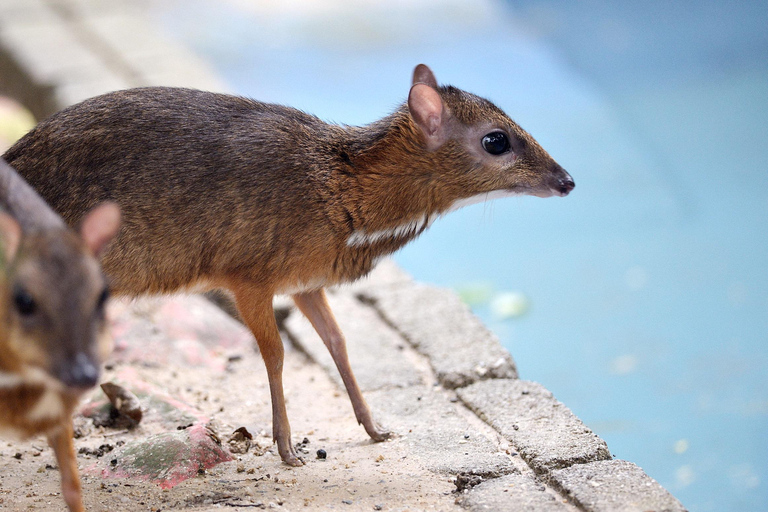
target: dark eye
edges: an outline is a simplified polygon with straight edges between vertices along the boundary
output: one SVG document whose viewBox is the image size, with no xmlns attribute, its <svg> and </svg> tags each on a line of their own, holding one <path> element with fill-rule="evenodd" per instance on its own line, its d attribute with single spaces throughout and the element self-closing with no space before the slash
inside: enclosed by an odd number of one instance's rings
<svg viewBox="0 0 768 512">
<path fill-rule="evenodd" d="M 22 289 L 17 289 L 14 294 L 13 300 L 16 308 L 19 313 L 24 316 L 28 316 L 34 314 L 37 309 L 37 305 L 34 299 L 29 294 L 29 293 Z"/>
<path fill-rule="evenodd" d="M 108 288 L 104 288 L 97 300 L 97 304 L 96 306 L 97 310 L 99 310 L 103 309 L 106 303 L 110 296 L 110 293 Z"/>
<path fill-rule="evenodd" d="M 506 134 L 502 132 L 492 132 L 485 135 L 482 139 L 482 144 L 485 151 L 493 155 L 499 155 L 510 150 L 510 145 L 509 140 Z"/>
</svg>

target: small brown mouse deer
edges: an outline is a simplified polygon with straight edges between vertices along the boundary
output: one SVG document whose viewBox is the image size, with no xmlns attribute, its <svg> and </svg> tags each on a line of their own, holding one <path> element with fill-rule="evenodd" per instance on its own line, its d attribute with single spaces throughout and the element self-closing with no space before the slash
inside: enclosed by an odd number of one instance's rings
<svg viewBox="0 0 768 512">
<path fill-rule="evenodd" d="M 0 237 L 2 241 L 0 283 L 0 432 L 23 438 L 42 434 L 46 435 L 58 462 L 64 499 L 71 511 L 84 511 L 73 441 L 72 414 L 82 394 L 98 382 L 101 361 L 112 347 L 106 331 L 104 306 L 108 296 L 107 285 L 97 258 L 119 227 L 119 210 L 115 204 L 104 204 L 85 214 L 78 234 L 71 230 L 12 168 L 0 158 L 0 208 Z"/>
<path fill-rule="evenodd" d="M 117 294 L 163 293 L 194 287 L 222 287 L 233 291 L 241 316 L 253 332 L 266 365 L 271 391 L 274 435 L 282 460 L 292 465 L 302 464 L 292 447 L 282 385 L 283 348 L 272 309 L 273 294 L 291 294 L 331 352 L 349 394 L 357 419 L 374 440 L 383 440 L 390 434 L 375 422 L 355 380 L 348 361 L 344 338 L 325 299 L 324 287 L 361 278 L 369 272 L 379 258 L 391 253 L 422 233 L 437 217 L 462 205 L 508 194 L 566 195 L 575 187 L 572 179 L 533 138 L 489 101 L 450 86 L 439 86 L 429 67 L 416 66 L 407 103 L 385 118 L 364 127 L 335 126 L 295 109 L 238 97 L 177 88 L 145 88 L 109 93 L 63 110 L 37 126 L 5 155 L 67 221 L 76 224 L 87 210 L 100 201 L 115 200 L 123 212 L 124 226 L 101 260 Z"/>
</svg>

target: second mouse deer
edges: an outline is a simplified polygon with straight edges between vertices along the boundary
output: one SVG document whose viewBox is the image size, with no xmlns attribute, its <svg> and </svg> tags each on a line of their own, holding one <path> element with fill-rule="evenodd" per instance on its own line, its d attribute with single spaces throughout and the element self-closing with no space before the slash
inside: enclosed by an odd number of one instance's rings
<svg viewBox="0 0 768 512">
<path fill-rule="evenodd" d="M 331 125 L 295 109 L 233 96 L 176 88 L 143 88 L 106 94 L 65 109 L 40 124 L 4 155 L 69 223 L 78 223 L 87 210 L 105 199 L 119 203 L 125 223 L 101 260 L 117 294 L 164 293 L 193 288 L 227 288 L 233 292 L 241 316 L 255 336 L 268 372 L 272 402 L 273 434 L 283 461 L 294 466 L 302 464 L 292 446 L 282 384 L 283 348 L 271 305 L 274 294 L 290 294 L 330 350 L 350 397 L 357 420 L 375 441 L 386 439 L 389 433 L 375 422 L 350 368 L 343 336 L 326 301 L 324 287 L 366 276 L 378 259 L 393 252 L 422 233 L 437 217 L 466 204 L 506 195 L 565 196 L 575 187 L 572 179 L 533 138 L 491 102 L 451 86 L 440 86 L 428 66 L 416 66 L 407 102 L 389 116 L 364 127 Z"/>
<path fill-rule="evenodd" d="M 111 347 L 107 331 L 104 307 L 108 296 L 107 281 L 102 273 L 97 257 L 117 231 L 119 224 L 119 210 L 115 204 L 101 205 L 85 214 L 78 232 L 69 229 L 63 221 L 10 166 L 0 159 L 0 228 L 2 272 L 0 276 L 0 432 L 20 439 L 45 434 L 58 462 L 64 499 L 72 512 L 83 512 L 79 475 L 73 441 L 72 414 L 81 396 L 98 381 L 101 362 Z"/>
</svg>

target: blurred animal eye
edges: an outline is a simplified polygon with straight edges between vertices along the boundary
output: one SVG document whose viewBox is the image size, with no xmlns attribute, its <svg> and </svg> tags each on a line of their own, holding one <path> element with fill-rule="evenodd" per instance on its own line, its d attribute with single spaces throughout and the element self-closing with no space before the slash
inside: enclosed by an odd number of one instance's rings
<svg viewBox="0 0 768 512">
<path fill-rule="evenodd" d="M 493 155 L 499 155 L 510 150 L 510 143 L 506 134 L 502 132 L 492 132 L 485 135 L 482 139 L 482 144 L 485 151 Z"/>
<path fill-rule="evenodd" d="M 17 289 L 14 294 L 13 300 L 16 308 L 19 313 L 24 316 L 28 316 L 34 314 L 37 309 L 37 305 L 33 298 L 29 294 L 29 293 L 22 289 Z"/>
<path fill-rule="evenodd" d="M 97 303 L 96 308 L 99 310 L 103 309 L 106 303 L 110 296 L 110 293 L 108 288 L 104 288 L 97 300 Z"/>
</svg>

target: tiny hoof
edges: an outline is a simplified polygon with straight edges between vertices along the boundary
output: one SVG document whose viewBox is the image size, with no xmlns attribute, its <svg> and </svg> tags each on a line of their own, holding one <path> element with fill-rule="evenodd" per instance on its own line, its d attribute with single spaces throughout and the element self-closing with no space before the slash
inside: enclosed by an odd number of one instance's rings
<svg viewBox="0 0 768 512">
<path fill-rule="evenodd" d="M 393 436 L 392 432 L 388 431 L 380 431 L 382 432 L 377 432 L 376 435 L 370 437 L 374 440 L 374 441 L 381 442 L 392 438 Z"/>
<path fill-rule="evenodd" d="M 377 424 L 370 429 L 366 429 L 367 432 L 373 441 L 379 442 L 384 441 L 392 437 L 392 433 Z"/>
<path fill-rule="evenodd" d="M 285 463 L 290 466 L 295 467 L 300 467 L 304 465 L 305 465 L 304 461 L 300 458 L 294 455 L 291 455 L 286 457 L 282 457 L 284 463 Z"/>
</svg>

